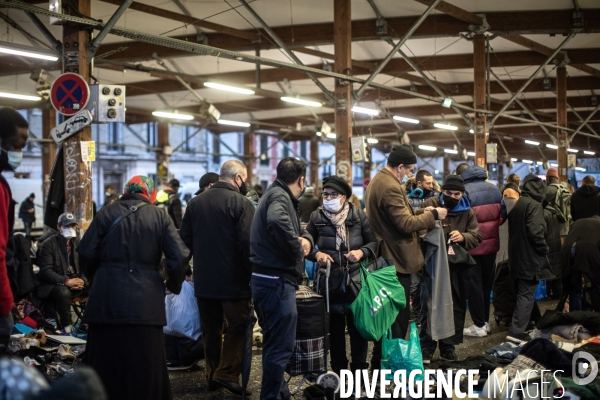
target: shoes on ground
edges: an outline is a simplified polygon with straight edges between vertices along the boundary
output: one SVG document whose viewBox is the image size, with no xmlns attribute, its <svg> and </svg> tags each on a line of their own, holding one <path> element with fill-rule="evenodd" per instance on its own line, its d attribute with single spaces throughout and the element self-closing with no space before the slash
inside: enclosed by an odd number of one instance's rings
<svg viewBox="0 0 600 400">
<path fill-rule="evenodd" d="M 220 386 L 224 387 L 225 388 L 231 392 L 237 395 L 241 396 L 243 392 L 243 389 L 238 383 L 219 379 L 213 379 L 213 382 Z M 244 395 L 249 396 L 252 394 L 250 390 L 245 390 L 245 391 Z"/>
<path fill-rule="evenodd" d="M 422 354 L 423 364 L 430 364 L 431 361 L 433 357 L 433 352 L 428 349 L 422 349 Z"/>
<path fill-rule="evenodd" d="M 443 360 L 451 361 L 455 361 L 457 360 L 457 356 L 455 350 L 456 349 L 449 348 L 451 349 L 447 349 L 440 351 L 440 358 Z"/>
<path fill-rule="evenodd" d="M 486 331 L 488 334 L 491 333 L 491 327 L 489 323 L 487 322 L 485 322 L 485 326 L 484 327 Z"/>
<path fill-rule="evenodd" d="M 61 344 L 58 349 L 57 353 L 59 357 L 65 361 L 70 362 L 72 362 L 75 358 L 74 354 L 73 354 L 69 345 L 67 344 Z"/>
<path fill-rule="evenodd" d="M 487 336 L 488 333 L 485 326 L 483 327 L 478 327 L 474 324 L 466 328 L 463 329 L 463 335 L 467 336 L 478 337 L 483 337 Z"/>
<path fill-rule="evenodd" d="M 176 364 L 167 363 L 167 369 L 170 371 L 177 371 L 184 370 L 188 370 L 195 366 L 198 363 L 196 362 L 186 365 Z"/>
</svg>

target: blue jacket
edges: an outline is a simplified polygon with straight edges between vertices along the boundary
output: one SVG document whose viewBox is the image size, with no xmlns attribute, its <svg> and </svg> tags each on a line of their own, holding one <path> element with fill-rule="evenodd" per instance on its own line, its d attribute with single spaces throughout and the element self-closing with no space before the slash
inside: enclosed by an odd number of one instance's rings
<svg viewBox="0 0 600 400">
<path fill-rule="evenodd" d="M 469 251 L 472 256 L 495 254 L 499 251 L 500 246 L 499 239 L 499 228 L 501 220 L 501 205 L 502 195 L 496 186 L 486 181 L 487 177 L 486 171 L 482 168 L 478 166 L 471 166 L 461 174 L 465 184 L 465 192 L 476 215 L 479 226 L 480 234 L 483 240 L 479 246 Z"/>
</svg>

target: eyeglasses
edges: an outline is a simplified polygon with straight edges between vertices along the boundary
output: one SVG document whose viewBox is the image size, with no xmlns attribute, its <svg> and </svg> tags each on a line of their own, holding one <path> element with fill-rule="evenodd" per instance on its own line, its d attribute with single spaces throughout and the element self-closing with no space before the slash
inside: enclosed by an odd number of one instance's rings
<svg viewBox="0 0 600 400">
<path fill-rule="evenodd" d="M 326 192 L 322 193 L 322 197 L 325 199 L 337 199 L 339 197 L 339 193 L 333 192 L 335 193 L 324 193 Z"/>
</svg>

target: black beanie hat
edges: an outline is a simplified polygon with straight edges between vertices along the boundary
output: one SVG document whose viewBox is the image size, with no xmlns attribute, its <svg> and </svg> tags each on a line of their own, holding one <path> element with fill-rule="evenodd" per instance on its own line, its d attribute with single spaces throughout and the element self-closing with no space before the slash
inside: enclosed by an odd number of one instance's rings
<svg viewBox="0 0 600 400">
<path fill-rule="evenodd" d="M 340 177 L 334 175 L 323 179 L 323 188 L 329 187 L 334 189 L 340 193 L 348 198 L 352 196 L 352 190 L 350 186 L 346 180 Z"/>
<path fill-rule="evenodd" d="M 201 177 L 199 181 L 199 185 L 200 189 L 194 194 L 197 195 L 202 191 L 202 189 L 212 183 L 215 183 L 219 181 L 219 175 L 215 173 L 211 172 L 205 174 Z"/>
<path fill-rule="evenodd" d="M 463 192 L 465 191 L 465 188 L 463 179 L 458 175 L 448 175 L 442 186 L 442 190 L 455 190 Z"/>
<path fill-rule="evenodd" d="M 396 164 L 412 165 L 417 163 L 417 158 L 413 150 L 412 146 L 405 144 L 397 145 L 393 147 L 388 157 L 388 162 Z"/>
</svg>

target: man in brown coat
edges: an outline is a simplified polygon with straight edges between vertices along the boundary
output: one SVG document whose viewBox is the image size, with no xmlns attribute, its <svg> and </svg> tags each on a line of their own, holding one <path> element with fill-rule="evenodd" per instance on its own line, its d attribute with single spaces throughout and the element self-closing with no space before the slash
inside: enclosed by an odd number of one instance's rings
<svg viewBox="0 0 600 400">
<path fill-rule="evenodd" d="M 379 252 L 382 257 L 393 260 L 397 272 L 397 276 L 405 291 L 407 307 L 401 310 L 395 322 L 392 326 L 392 334 L 394 338 L 405 338 L 410 317 L 409 299 L 411 278 L 410 274 L 420 272 L 424 264 L 424 258 L 418 240 L 417 231 L 434 228 L 435 220 L 443 220 L 447 214 L 447 209 L 438 207 L 417 216 L 412 209 L 406 193 L 405 182 L 412 176 L 417 159 L 410 145 L 405 144 L 394 147 L 388 157 L 387 164 L 371 181 L 365 193 L 366 212 L 379 245 Z M 371 362 L 371 368 L 378 369 L 381 353 L 378 349 L 377 343 L 373 351 L 374 356 Z"/>
</svg>

